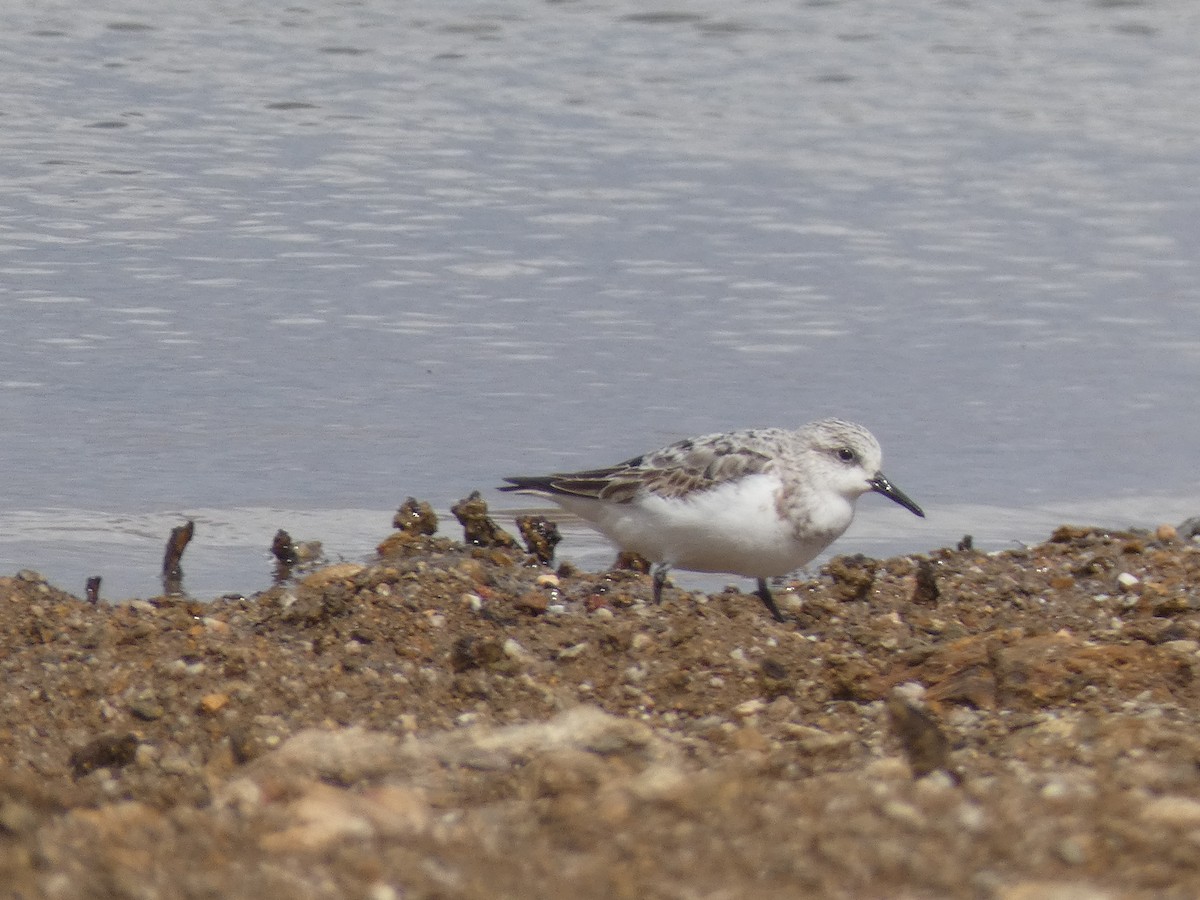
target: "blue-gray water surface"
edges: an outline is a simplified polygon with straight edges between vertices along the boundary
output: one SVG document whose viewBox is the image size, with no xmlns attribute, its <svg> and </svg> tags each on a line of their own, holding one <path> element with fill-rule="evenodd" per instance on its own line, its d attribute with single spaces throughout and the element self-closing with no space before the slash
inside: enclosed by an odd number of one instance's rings
<svg viewBox="0 0 1200 900">
<path fill-rule="evenodd" d="M 1146 526 L 1200 512 L 1196 385 L 1200 383 L 1200 7 L 1183 0 L 1008 3 L 754 0 L 750 2 L 333 3 L 79 4 L 9 2 L 0 36 L 0 462 L 0 573 L 31 566 L 72 591 L 100 573 L 108 596 L 152 593 L 166 532 L 189 516 L 199 527 L 185 560 L 186 587 L 197 596 L 265 587 L 273 530 L 324 540 L 331 555 L 362 558 L 388 530 L 393 509 L 410 494 L 444 508 L 476 487 L 489 492 L 501 475 L 601 465 L 688 435 L 751 425 L 793 425 L 830 413 L 864 422 L 882 439 L 888 475 L 928 510 L 924 522 L 869 496 L 839 549 L 879 553 L 931 550 L 970 532 L 990 548 L 1042 538 L 1060 520 Z M 565 555 L 601 566 L 608 552 L 588 531 L 571 528 Z"/>
</svg>

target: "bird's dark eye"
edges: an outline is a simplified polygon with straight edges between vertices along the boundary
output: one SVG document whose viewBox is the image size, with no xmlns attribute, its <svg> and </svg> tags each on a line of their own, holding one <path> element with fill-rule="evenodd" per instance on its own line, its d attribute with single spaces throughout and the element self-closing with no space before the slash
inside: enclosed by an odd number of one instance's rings
<svg viewBox="0 0 1200 900">
<path fill-rule="evenodd" d="M 857 461 L 857 455 L 853 450 L 847 447 L 837 449 L 836 454 L 839 460 L 845 463 L 852 463 Z"/>
</svg>

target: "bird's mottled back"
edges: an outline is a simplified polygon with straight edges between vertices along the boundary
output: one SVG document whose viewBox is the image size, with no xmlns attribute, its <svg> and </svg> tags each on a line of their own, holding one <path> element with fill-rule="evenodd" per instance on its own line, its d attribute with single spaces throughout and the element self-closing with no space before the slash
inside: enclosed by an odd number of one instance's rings
<svg viewBox="0 0 1200 900">
<path fill-rule="evenodd" d="M 880 455 L 879 446 L 868 430 L 855 424 L 833 418 L 810 423 L 795 430 L 776 428 L 750 429 L 686 439 L 610 467 L 544 476 L 507 479 L 513 484 L 508 490 L 533 490 L 552 495 L 569 495 L 618 503 L 629 502 L 643 492 L 667 499 L 677 499 L 752 475 L 775 471 L 784 460 L 794 463 L 802 470 L 815 463 L 805 460 L 805 454 L 831 452 L 847 447 L 877 468 Z"/>
</svg>

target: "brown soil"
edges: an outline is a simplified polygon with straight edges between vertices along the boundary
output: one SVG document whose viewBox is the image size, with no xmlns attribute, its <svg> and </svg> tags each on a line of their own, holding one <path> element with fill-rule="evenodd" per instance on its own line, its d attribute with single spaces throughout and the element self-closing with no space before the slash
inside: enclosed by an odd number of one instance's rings
<svg viewBox="0 0 1200 900">
<path fill-rule="evenodd" d="M 954 549 L 883 561 L 838 557 L 816 579 L 776 590 L 788 621 L 777 625 L 754 596 L 730 591 L 706 597 L 668 588 L 663 606 L 649 605 L 650 579 L 637 573 L 553 573 L 512 548 L 472 548 L 435 536 L 396 532 L 373 563 L 332 565 L 258 595 L 205 602 L 160 597 L 116 606 L 86 603 L 26 572 L 0 580 L 0 637 L 5 690 L 0 709 L 0 896 L 70 898 L 629 898 L 962 897 L 1003 898 L 1196 897 L 1200 879 L 1200 548 L 1171 537 L 1064 528 L 1041 546 L 993 554 Z"/>
</svg>

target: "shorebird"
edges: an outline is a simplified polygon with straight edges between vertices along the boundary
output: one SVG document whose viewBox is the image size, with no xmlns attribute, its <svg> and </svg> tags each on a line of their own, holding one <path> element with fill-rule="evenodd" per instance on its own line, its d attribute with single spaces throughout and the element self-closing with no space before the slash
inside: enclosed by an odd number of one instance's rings
<svg viewBox="0 0 1200 900">
<path fill-rule="evenodd" d="M 922 518 L 923 510 L 881 472 L 881 449 L 875 437 L 863 426 L 835 419 L 823 419 L 792 430 L 777 428 L 751 429 L 687 439 L 612 466 L 576 472 L 506 478 L 500 490 L 529 493 L 548 498 L 589 523 L 623 550 L 636 552 L 652 563 L 654 601 L 658 604 L 670 569 L 734 574 L 757 579 L 757 594 L 776 621 L 784 621 L 766 580 L 805 566 L 843 533 L 853 520 L 856 499 L 866 492 L 880 493 Z"/>
</svg>

